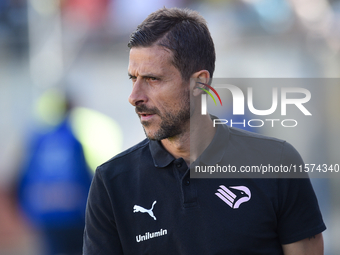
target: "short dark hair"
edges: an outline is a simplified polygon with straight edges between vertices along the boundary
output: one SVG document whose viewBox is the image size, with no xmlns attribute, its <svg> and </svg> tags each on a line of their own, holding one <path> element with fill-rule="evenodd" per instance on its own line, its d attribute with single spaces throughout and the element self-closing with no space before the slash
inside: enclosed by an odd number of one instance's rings
<svg viewBox="0 0 340 255">
<path fill-rule="evenodd" d="M 129 48 L 136 47 L 149 47 L 155 44 L 169 49 L 173 54 L 172 64 L 180 71 L 183 80 L 188 81 L 193 73 L 202 70 L 208 70 L 212 79 L 215 66 L 215 51 L 214 44 L 204 18 L 198 12 L 187 9 L 171 8 L 163 8 L 152 13 L 137 27 L 136 31 L 131 34 L 128 46 Z"/>
</svg>

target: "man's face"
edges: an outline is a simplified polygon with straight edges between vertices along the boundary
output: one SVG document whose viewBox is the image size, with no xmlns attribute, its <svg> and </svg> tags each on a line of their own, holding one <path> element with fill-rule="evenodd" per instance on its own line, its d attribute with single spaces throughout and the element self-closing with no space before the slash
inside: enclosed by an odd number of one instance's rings
<svg viewBox="0 0 340 255">
<path fill-rule="evenodd" d="M 136 108 L 136 112 L 140 119 L 147 137 L 153 140 L 160 140 L 180 135 L 188 125 L 190 118 L 190 97 L 189 82 L 183 82 L 180 72 L 175 68 L 171 62 L 172 58 L 172 54 L 163 47 L 157 45 L 149 47 L 135 47 L 130 50 L 130 54 L 128 72 L 133 84 L 132 94 L 129 97 L 129 102 Z"/>
</svg>

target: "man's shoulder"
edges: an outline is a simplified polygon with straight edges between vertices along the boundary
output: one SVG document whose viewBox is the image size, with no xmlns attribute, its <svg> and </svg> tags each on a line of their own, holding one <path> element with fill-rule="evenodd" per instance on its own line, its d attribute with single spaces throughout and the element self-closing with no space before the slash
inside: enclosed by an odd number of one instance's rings
<svg viewBox="0 0 340 255">
<path fill-rule="evenodd" d="M 252 140 L 255 142 L 269 142 L 275 143 L 282 144 L 286 143 L 286 141 L 281 139 L 276 138 L 260 134 L 248 131 L 233 127 L 229 127 L 228 126 L 230 135 L 236 138 L 243 139 L 247 139 Z"/>
<path fill-rule="evenodd" d="M 143 150 L 148 149 L 149 143 L 149 139 L 146 138 L 146 139 L 124 151 L 116 155 L 112 158 L 105 162 L 99 166 L 98 165 L 98 169 L 103 170 L 114 167 L 118 168 L 123 165 L 126 166 L 129 164 L 134 164 L 136 157 L 140 156 Z"/>
<path fill-rule="evenodd" d="M 229 141 L 238 148 L 244 152 L 247 152 L 250 157 L 250 155 L 259 156 L 263 155 L 266 157 L 279 158 L 281 163 L 288 162 L 302 162 L 301 156 L 294 146 L 288 142 L 284 140 L 260 134 L 247 131 L 232 127 L 229 127 Z"/>
</svg>

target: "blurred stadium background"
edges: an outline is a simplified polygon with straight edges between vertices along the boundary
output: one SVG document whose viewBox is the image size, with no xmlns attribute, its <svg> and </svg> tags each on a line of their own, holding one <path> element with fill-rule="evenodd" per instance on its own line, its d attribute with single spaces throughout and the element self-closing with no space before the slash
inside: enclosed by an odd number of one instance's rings
<svg viewBox="0 0 340 255">
<path fill-rule="evenodd" d="M 0 254 L 16 254 L 35 255 L 44 254 L 44 244 L 39 231 L 28 221 L 20 210 L 15 194 L 21 166 L 25 157 L 28 140 L 33 131 L 57 123 L 61 109 L 51 103 L 57 96 L 44 102 L 46 93 L 52 90 L 65 95 L 72 101 L 76 129 L 91 168 L 133 145 L 145 137 L 134 110 L 127 101 L 132 86 L 127 76 L 128 54 L 127 42 L 130 34 L 147 15 L 162 7 L 186 7 L 199 11 L 206 19 L 216 46 L 217 59 L 214 77 L 229 78 L 340 78 L 340 0 L 215 0 L 211 1 L 173 0 L 0 0 L 0 212 Z M 320 94 L 319 104 L 324 108 L 325 120 L 308 128 L 308 137 L 296 137 L 291 141 L 305 158 L 318 158 L 327 162 L 339 163 L 340 125 L 340 85 L 331 89 L 319 88 Z M 324 237 L 326 255 L 339 254 L 340 244 L 337 239 L 340 235 L 340 172 L 332 178 L 313 180 L 327 227 Z M 307 139 L 314 149 L 303 145 Z"/>
</svg>

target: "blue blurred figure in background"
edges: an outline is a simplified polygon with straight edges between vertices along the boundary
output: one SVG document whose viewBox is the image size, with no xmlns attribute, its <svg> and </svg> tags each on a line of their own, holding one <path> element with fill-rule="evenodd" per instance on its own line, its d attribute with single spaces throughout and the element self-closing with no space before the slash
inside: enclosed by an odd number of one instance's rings
<svg viewBox="0 0 340 255">
<path fill-rule="evenodd" d="M 61 113 L 56 125 L 35 135 L 29 145 L 27 158 L 22 169 L 22 174 L 19 185 L 19 198 L 22 209 L 28 218 L 38 229 L 43 235 L 46 246 L 47 254 L 52 255 L 61 254 L 74 255 L 81 254 L 82 246 L 82 238 L 84 227 L 84 218 L 88 190 L 92 179 L 92 175 L 85 160 L 82 145 L 76 138 L 72 131 L 68 113 L 71 108 L 70 102 L 61 100 L 56 100 L 51 94 L 44 99 L 51 104 L 55 99 L 59 107 L 59 111 L 54 111 Z M 46 111 L 46 105 L 42 105 Z"/>
</svg>

